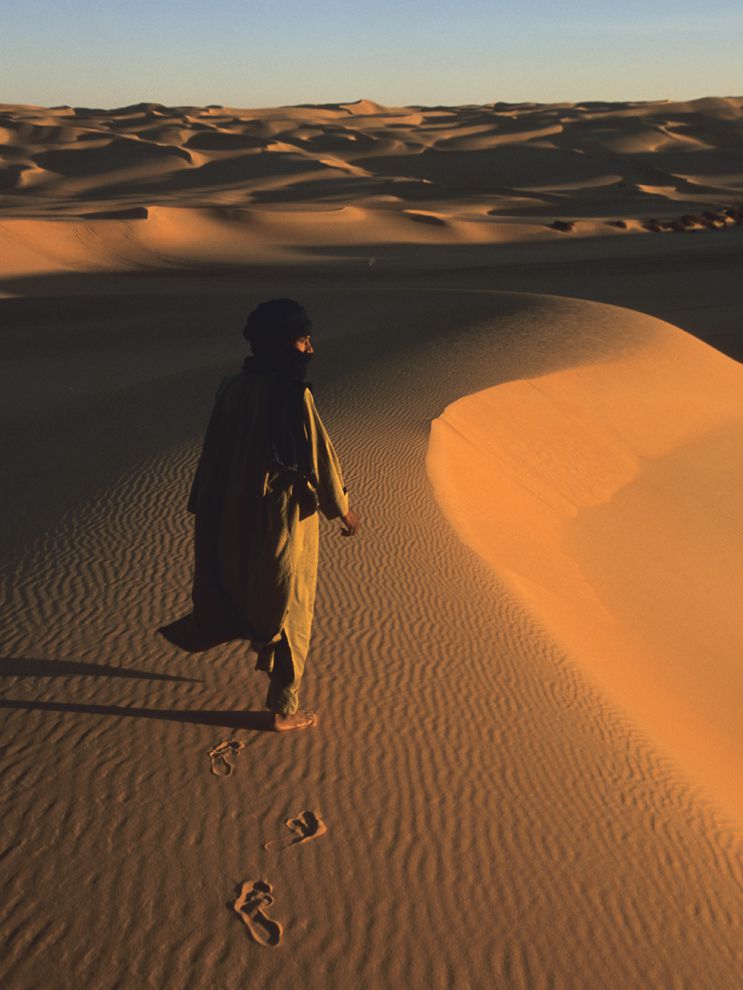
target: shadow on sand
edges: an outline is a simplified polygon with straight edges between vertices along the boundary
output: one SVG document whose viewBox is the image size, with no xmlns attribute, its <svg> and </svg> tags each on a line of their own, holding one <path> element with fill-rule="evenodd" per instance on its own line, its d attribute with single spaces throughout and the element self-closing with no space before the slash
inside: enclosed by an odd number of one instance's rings
<svg viewBox="0 0 743 990">
<path fill-rule="evenodd" d="M 274 732 L 272 714 L 268 711 L 219 711 L 197 710 L 170 710 L 51 702 L 12 700 L 0 700 L 0 708 L 33 711 L 64 712 L 121 717 L 145 718 L 202 725 L 212 725 L 224 728 Z"/>
<path fill-rule="evenodd" d="M 202 683 L 202 679 L 140 670 L 137 669 L 76 661 L 38 658 L 0 657 L 0 677 L 51 677 L 74 676 L 114 677 L 180 682 Z"/>
</svg>

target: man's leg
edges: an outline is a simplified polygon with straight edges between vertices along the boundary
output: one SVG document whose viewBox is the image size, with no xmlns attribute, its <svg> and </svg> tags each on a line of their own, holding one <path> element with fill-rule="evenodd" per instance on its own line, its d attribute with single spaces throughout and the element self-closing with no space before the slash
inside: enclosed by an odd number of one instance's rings
<svg viewBox="0 0 743 990">
<path fill-rule="evenodd" d="M 299 709 L 299 685 L 304 664 L 296 665 L 296 653 L 294 655 L 284 632 L 282 638 L 275 650 L 266 705 L 273 714 L 273 728 L 278 731 L 307 728 L 317 721 L 316 713 Z"/>
<path fill-rule="evenodd" d="M 266 707 L 272 712 L 284 715 L 294 714 L 299 709 L 299 686 L 302 670 L 296 671 L 294 658 L 285 632 L 283 632 L 280 641 L 274 646 L 272 668 L 269 675 L 270 680 L 266 703 Z"/>
<path fill-rule="evenodd" d="M 316 515 L 301 522 L 295 536 L 296 555 L 294 565 L 294 579 L 281 639 L 276 645 L 273 657 L 273 666 L 266 705 L 274 714 L 274 724 L 277 729 L 307 727 L 317 721 L 314 713 L 301 712 L 299 708 L 299 689 L 309 649 L 313 616 L 317 570 L 318 524 Z"/>
</svg>

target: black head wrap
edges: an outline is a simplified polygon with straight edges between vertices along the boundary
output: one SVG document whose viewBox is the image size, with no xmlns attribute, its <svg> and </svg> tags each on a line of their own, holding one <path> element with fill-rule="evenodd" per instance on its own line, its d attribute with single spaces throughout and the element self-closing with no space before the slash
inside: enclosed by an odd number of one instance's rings
<svg viewBox="0 0 743 990">
<path fill-rule="evenodd" d="M 286 354 L 291 340 L 311 333 L 312 323 L 305 309 L 296 301 L 286 298 L 280 298 L 262 303 L 251 312 L 244 327 L 243 335 L 250 344 L 253 356 L 271 363 L 279 363 L 282 356 Z"/>
</svg>

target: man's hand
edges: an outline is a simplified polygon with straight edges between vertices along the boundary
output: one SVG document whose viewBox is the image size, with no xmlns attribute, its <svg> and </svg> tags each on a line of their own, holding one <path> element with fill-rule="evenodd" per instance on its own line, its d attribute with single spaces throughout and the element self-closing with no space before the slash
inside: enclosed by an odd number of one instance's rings
<svg viewBox="0 0 743 990">
<path fill-rule="evenodd" d="M 360 526 L 361 520 L 359 515 L 349 507 L 348 512 L 341 518 L 346 527 L 341 529 L 341 535 L 346 536 L 354 536 L 357 532 Z"/>
</svg>

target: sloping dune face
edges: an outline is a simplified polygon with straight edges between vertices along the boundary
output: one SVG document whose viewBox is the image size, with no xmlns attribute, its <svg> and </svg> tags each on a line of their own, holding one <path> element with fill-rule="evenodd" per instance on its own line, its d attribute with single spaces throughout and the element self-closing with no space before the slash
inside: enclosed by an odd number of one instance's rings
<svg viewBox="0 0 743 990">
<path fill-rule="evenodd" d="M 743 821 L 743 791 L 737 767 L 743 742 L 741 719 L 743 630 L 740 589 L 743 585 L 743 461 L 743 368 L 706 345 L 664 322 L 627 312 L 642 336 L 606 360 L 567 368 L 545 376 L 508 382 L 454 401 L 432 425 L 426 466 L 439 504 L 464 542 L 485 560 L 567 652 L 678 766 L 730 815 Z M 591 319 L 584 305 L 576 310 L 576 321 Z"/>
<path fill-rule="evenodd" d="M 350 237 L 344 209 L 360 209 L 367 242 L 490 243 L 600 234 L 619 238 L 638 233 L 717 231 L 743 222 L 743 167 L 739 150 L 743 128 L 743 97 L 676 103 L 493 104 L 452 107 L 384 107 L 371 101 L 259 109 L 172 107 L 149 103 L 114 109 L 0 105 L 0 253 L 15 268 L 47 268 L 50 262 L 101 265 L 93 246 L 82 259 L 78 248 L 68 259 L 65 241 L 114 245 L 110 264 L 153 263 L 158 252 L 157 233 L 149 230 L 152 209 L 204 212 L 242 230 L 241 252 L 221 254 L 212 242 L 189 241 L 189 224 L 182 221 L 183 258 L 218 261 L 252 260 L 251 245 L 286 250 L 306 244 L 340 246 L 358 243 L 358 234 Z M 60 230 L 39 232 L 31 220 L 65 220 L 74 225 L 68 236 Z M 302 212 L 326 214 L 326 228 L 321 237 L 311 223 L 306 230 Z M 63 243 L 55 258 L 45 252 L 50 237 Z M 103 227 L 100 211 L 120 210 Z M 39 255 L 19 260 L 18 249 Z M 140 257 L 132 259 L 132 244 L 139 244 Z M 432 215 L 437 223 L 420 223 L 420 217 Z M 256 217 L 265 224 L 258 239 Z M 289 213 L 289 230 L 279 216 Z"/>
</svg>

